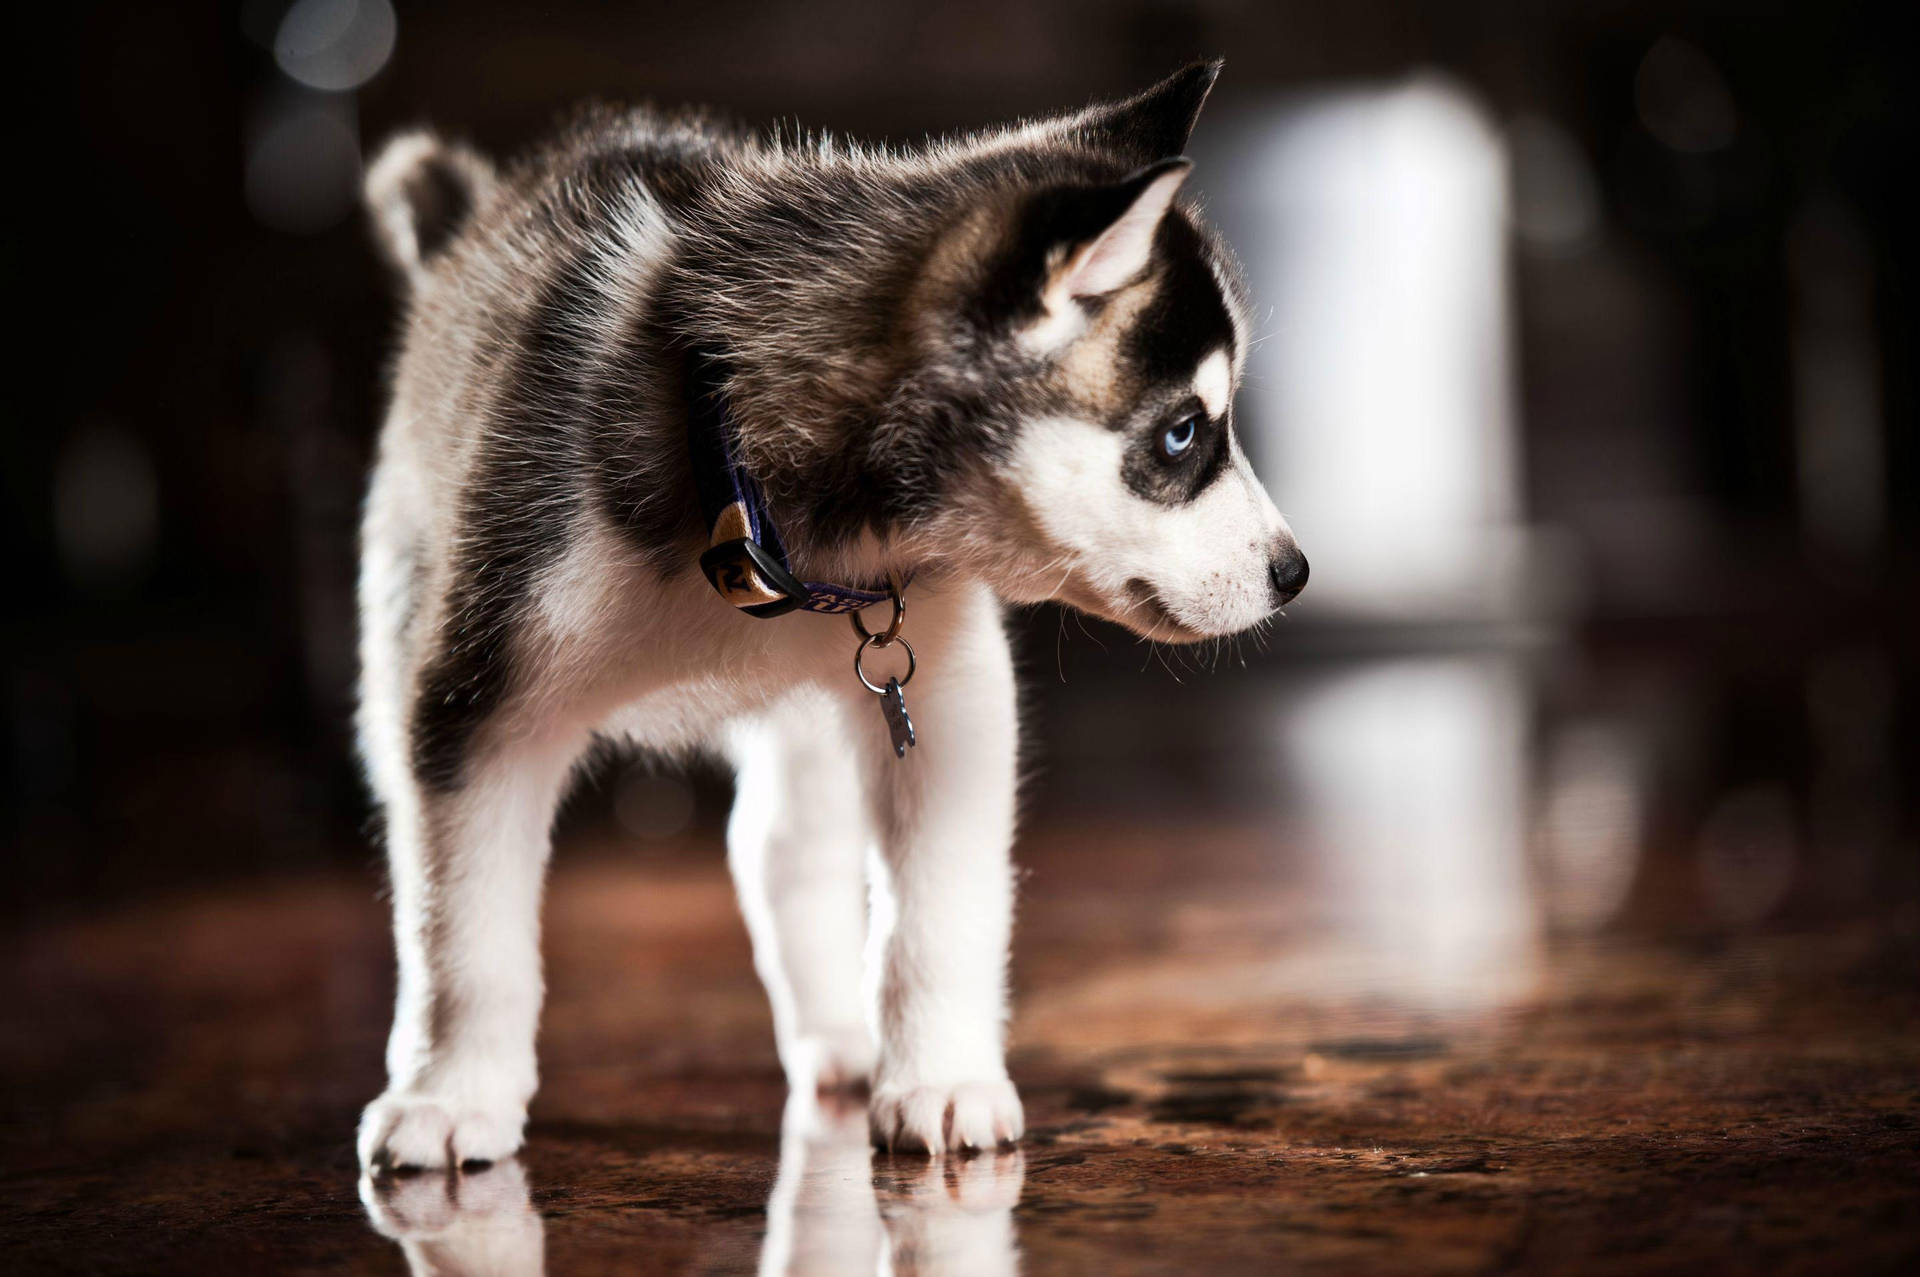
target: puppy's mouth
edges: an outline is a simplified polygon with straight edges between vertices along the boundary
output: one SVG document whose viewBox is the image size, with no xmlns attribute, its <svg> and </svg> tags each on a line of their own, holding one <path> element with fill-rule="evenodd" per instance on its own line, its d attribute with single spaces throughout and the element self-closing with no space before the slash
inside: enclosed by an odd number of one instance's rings
<svg viewBox="0 0 1920 1277">
<path fill-rule="evenodd" d="M 1142 578 L 1132 578 L 1126 584 L 1125 608 L 1120 614 L 1107 617 L 1151 641 L 1174 643 L 1188 643 L 1201 641 L 1212 636 L 1187 624 L 1174 615 L 1152 586 Z"/>
<path fill-rule="evenodd" d="M 1081 611 L 1118 625 L 1147 640 L 1172 644 L 1185 644 L 1203 641 L 1216 636 L 1180 620 L 1144 578 L 1131 578 L 1118 596 L 1112 596 L 1079 580 L 1070 580 L 1055 590 L 1053 597 Z"/>
</svg>

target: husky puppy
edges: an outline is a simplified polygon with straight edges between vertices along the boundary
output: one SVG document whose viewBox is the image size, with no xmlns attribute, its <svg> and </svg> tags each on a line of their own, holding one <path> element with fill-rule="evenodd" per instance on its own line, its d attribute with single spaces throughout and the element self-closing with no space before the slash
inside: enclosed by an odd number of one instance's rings
<svg viewBox="0 0 1920 1277">
<path fill-rule="evenodd" d="M 510 168 L 422 132 L 397 138 L 370 169 L 366 192 L 386 252 L 405 281 L 406 321 L 363 525 L 360 745 L 385 822 L 399 969 L 386 1091 L 364 1111 L 358 1152 L 369 1167 L 433 1167 L 503 1158 L 521 1146 L 543 990 L 538 927 L 551 821 L 574 764 L 597 736 L 671 752 L 718 749 L 739 771 L 729 855 L 793 1086 L 870 1086 L 870 1130 L 877 1145 L 934 1154 L 1017 1141 L 1024 1117 L 1003 1057 L 1017 760 L 1015 684 L 1002 606 L 1059 600 L 1164 642 L 1228 635 L 1260 622 L 1304 585 L 1307 563 L 1240 450 L 1231 407 L 1248 340 L 1243 289 L 1226 248 L 1179 196 L 1190 166 L 1180 155 L 1219 66 L 1204 63 L 1127 100 L 910 149 L 860 147 L 832 137 L 750 136 L 696 115 L 595 111 Z M 742 496 L 714 517 L 701 459 L 717 455 Z M 878 601 L 868 644 L 828 612 Z M 908 749 L 902 687 L 919 734 Z"/>
</svg>

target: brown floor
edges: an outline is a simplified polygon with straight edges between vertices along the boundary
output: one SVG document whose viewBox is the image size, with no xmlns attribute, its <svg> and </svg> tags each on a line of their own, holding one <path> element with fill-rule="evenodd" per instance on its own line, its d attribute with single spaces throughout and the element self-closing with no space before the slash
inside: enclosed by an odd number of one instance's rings
<svg viewBox="0 0 1920 1277">
<path fill-rule="evenodd" d="M 1025 835 L 1013 1065 L 1032 1131 L 1020 1153 L 941 1165 L 868 1155 L 858 1108 L 784 1106 L 768 1024 L 717 848 L 700 835 L 644 853 L 575 845 L 564 855 L 548 910 L 551 1001 L 543 1037 L 543 1085 L 524 1158 L 475 1175 L 359 1183 L 348 1143 L 359 1105 L 376 1092 L 389 960 L 371 876 L 212 889 L 35 927 L 8 946 L 4 1075 L 7 1123 L 0 1235 L 10 1271 L 595 1272 L 874 1271 L 884 1247 L 893 1272 L 1063 1272 L 1893 1270 L 1920 1260 L 1920 918 L 1898 905 L 1855 920 L 1736 933 L 1621 924 L 1583 938 L 1540 933 L 1424 952 L 1428 970 L 1398 969 L 1323 917 L 1299 873 L 1275 869 L 1258 828 L 1040 827 Z"/>
</svg>

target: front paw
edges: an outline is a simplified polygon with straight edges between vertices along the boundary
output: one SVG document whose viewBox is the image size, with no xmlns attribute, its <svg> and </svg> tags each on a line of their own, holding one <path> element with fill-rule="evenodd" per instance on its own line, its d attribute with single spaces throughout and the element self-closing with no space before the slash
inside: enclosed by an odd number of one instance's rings
<svg viewBox="0 0 1920 1277">
<path fill-rule="evenodd" d="M 478 1100 L 449 1095 L 390 1091 L 369 1104 L 362 1117 L 357 1140 L 360 1162 L 364 1169 L 430 1169 L 500 1161 L 520 1149 L 526 1117 L 524 1106 L 510 1101 Z"/>
<path fill-rule="evenodd" d="M 975 1151 L 1014 1144 L 1025 1132 L 1022 1106 L 1011 1081 L 999 1079 L 940 1085 L 883 1085 L 874 1092 L 869 1107 L 869 1126 L 873 1144 L 890 1152 L 919 1152 L 934 1156 L 949 1151 Z"/>
</svg>

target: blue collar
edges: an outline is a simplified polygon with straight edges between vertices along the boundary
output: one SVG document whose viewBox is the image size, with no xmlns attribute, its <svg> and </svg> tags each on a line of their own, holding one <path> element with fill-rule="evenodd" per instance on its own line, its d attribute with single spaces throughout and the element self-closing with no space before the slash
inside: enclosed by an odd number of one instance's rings
<svg viewBox="0 0 1920 1277">
<path fill-rule="evenodd" d="M 853 612 L 890 599 L 888 589 L 865 589 L 827 582 L 802 581 L 793 572 L 784 545 L 770 517 L 762 488 L 740 462 L 726 385 L 731 370 L 717 355 L 696 349 L 687 358 L 690 461 L 710 544 L 698 561 L 708 580 L 727 603 L 754 617 L 769 618 L 797 610 L 834 614 Z"/>
</svg>

